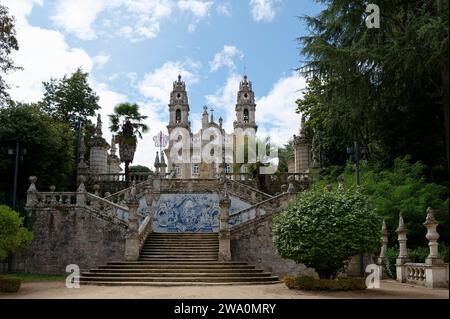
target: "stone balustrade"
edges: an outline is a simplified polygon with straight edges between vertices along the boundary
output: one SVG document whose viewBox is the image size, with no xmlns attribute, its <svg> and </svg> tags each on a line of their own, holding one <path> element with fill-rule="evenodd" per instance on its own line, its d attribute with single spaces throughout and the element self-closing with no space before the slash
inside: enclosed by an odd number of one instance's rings
<svg viewBox="0 0 450 319">
<path fill-rule="evenodd" d="M 152 218 L 151 214 L 150 214 L 146 216 L 144 220 L 139 227 L 138 231 L 139 245 L 139 250 L 141 250 L 148 236 L 152 231 Z"/>
<path fill-rule="evenodd" d="M 425 285 L 426 281 L 426 268 L 425 264 L 421 263 L 406 263 L 405 266 L 407 271 L 406 282 L 411 283 L 423 285 Z"/>
<path fill-rule="evenodd" d="M 236 212 L 230 215 L 229 219 L 229 223 L 233 229 L 235 227 L 238 225 L 242 225 L 247 222 L 254 220 L 269 213 L 273 213 L 276 208 L 283 209 L 287 206 L 287 201 L 289 200 L 290 194 L 286 193 L 283 193 L 265 200 L 254 205 Z"/>
<path fill-rule="evenodd" d="M 436 230 L 438 223 L 434 217 L 434 211 L 428 207 L 427 212 L 426 220 L 423 224 L 427 229 L 426 237 L 429 242 L 429 248 L 430 252 L 424 263 L 411 263 L 408 255 L 407 246 L 407 231 L 402 214 L 400 214 L 399 221 L 399 225 L 396 231 L 398 235 L 399 247 L 400 245 L 399 253 L 396 262 L 397 281 L 424 285 L 425 286 L 431 288 L 448 288 L 448 266 L 439 255 L 438 250 L 438 241 L 439 235 Z"/>
</svg>

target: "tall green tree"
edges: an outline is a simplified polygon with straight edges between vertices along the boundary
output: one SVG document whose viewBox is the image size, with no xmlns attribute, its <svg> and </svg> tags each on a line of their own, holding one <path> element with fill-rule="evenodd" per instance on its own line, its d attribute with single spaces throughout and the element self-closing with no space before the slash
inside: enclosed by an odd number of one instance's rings
<svg viewBox="0 0 450 319">
<path fill-rule="evenodd" d="M 396 157 L 410 154 L 415 162 L 419 160 L 436 170 L 446 169 L 446 140 L 448 141 L 448 57 L 448 1 L 438 0 L 375 0 L 370 2 L 379 5 L 381 12 L 380 28 L 367 28 L 365 21 L 367 0 L 320 0 L 326 7 L 319 15 L 304 18 L 311 32 L 299 40 L 302 46 L 302 54 L 307 58 L 299 70 L 310 80 L 307 94 L 298 103 L 298 111 L 305 113 L 308 119 L 307 124 L 314 134 L 319 134 L 320 147 L 328 156 L 329 164 L 343 164 L 345 152 L 342 143 L 349 144 L 356 140 L 366 148 L 369 158 L 391 165 Z M 331 154 L 337 154 L 337 158 L 332 158 Z M 336 146 L 342 151 L 336 153 Z"/>
<path fill-rule="evenodd" d="M 21 68 L 16 66 L 11 58 L 11 53 L 19 49 L 18 40 L 17 42 L 15 27 L 14 23 L 15 23 L 14 17 L 10 16 L 7 6 L 0 4 L 0 105 L 2 105 L 9 100 L 9 95 L 7 91 L 9 89 L 9 85 L 5 81 L 3 74 L 20 69 Z"/>
<path fill-rule="evenodd" d="M 27 153 L 19 164 L 19 172 L 17 196 L 19 204 L 25 199 L 29 182 L 28 177 L 33 175 L 38 177 L 38 187 L 47 191 L 49 185 L 54 185 L 61 190 L 68 190 L 75 167 L 73 153 L 74 149 L 74 134 L 68 125 L 55 120 L 43 112 L 37 104 L 14 104 L 7 108 L 0 108 L 0 154 L 0 203 L 11 203 L 14 166 L 14 157 L 8 154 L 8 149 L 14 147 L 17 141 L 23 147 L 27 149 Z"/>
<path fill-rule="evenodd" d="M 125 173 L 127 188 L 129 185 L 129 166 L 133 161 L 137 145 L 137 137 L 142 138 L 142 134 L 149 130 L 146 124 L 142 123 L 147 117 L 140 114 L 139 107 L 135 102 L 134 104 L 128 103 L 124 103 L 117 105 L 114 109 L 114 113 L 109 115 L 110 119 L 110 131 L 117 133 L 116 138 L 119 145 L 119 153 L 121 162 L 125 162 Z"/>
<path fill-rule="evenodd" d="M 77 127 L 79 120 L 82 125 L 87 122 L 89 117 L 94 116 L 97 110 L 100 108 L 98 103 L 99 98 L 89 85 L 88 80 L 89 73 L 84 73 L 80 67 L 74 73 L 69 76 L 65 75 L 62 79 L 52 79 L 47 82 L 43 82 L 44 90 L 44 110 L 54 118 L 69 124 L 74 129 Z"/>
</svg>

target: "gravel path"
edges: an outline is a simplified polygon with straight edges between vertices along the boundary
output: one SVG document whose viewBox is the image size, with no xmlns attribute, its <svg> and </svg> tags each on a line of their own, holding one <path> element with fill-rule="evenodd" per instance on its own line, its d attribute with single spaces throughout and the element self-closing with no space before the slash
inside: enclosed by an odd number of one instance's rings
<svg viewBox="0 0 450 319">
<path fill-rule="evenodd" d="M 143 298 L 150 299 L 234 299 L 302 299 L 335 298 L 374 298 L 378 299 L 387 298 L 420 298 L 449 299 L 449 293 L 448 289 L 430 289 L 423 287 L 389 281 L 382 281 L 380 289 L 369 289 L 357 292 L 315 292 L 290 290 L 283 284 L 266 285 L 230 286 L 150 287 L 142 287 L 82 286 L 78 289 L 67 289 L 63 282 L 45 282 L 23 283 L 19 293 L 12 294 L 8 293 L 0 293 L 0 299 L 7 298 L 52 299 L 70 298 L 75 299 L 105 299 L 110 298 L 119 299 L 128 298 L 139 299 Z"/>
</svg>

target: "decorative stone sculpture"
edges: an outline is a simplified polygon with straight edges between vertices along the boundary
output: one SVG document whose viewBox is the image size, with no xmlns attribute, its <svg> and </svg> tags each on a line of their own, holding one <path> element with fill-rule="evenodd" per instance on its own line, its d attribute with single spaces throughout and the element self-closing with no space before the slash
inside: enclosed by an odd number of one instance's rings
<svg viewBox="0 0 450 319">
<path fill-rule="evenodd" d="M 77 190 L 76 201 L 76 205 L 79 206 L 85 206 L 86 204 L 86 196 L 87 192 L 84 183 L 86 180 L 87 179 L 83 176 L 79 176 L 78 179 L 80 183 L 80 184 Z"/>
<path fill-rule="evenodd" d="M 296 188 L 294 182 L 295 184 L 295 176 L 291 175 L 287 178 L 288 184 L 288 188 L 287 192 L 290 194 L 295 194 L 296 192 Z"/>
<path fill-rule="evenodd" d="M 386 225 L 385 220 L 383 220 L 381 232 L 381 237 L 382 245 L 380 253 L 378 260 L 378 264 L 381 265 L 383 265 L 385 261 L 385 254 L 387 249 L 388 241 L 388 231 Z"/>
<path fill-rule="evenodd" d="M 407 235 L 406 237 L 407 230 L 404 224 L 402 213 L 400 213 L 399 218 L 399 224 L 396 230 L 397 235 L 398 233 L 399 249 L 399 254 L 396 260 L 396 266 L 397 280 L 401 282 L 406 282 L 407 277 L 408 273 L 407 267 L 404 267 L 404 264 L 409 261 L 407 250 Z"/>
<path fill-rule="evenodd" d="M 30 183 L 31 183 L 27 191 L 27 196 L 26 207 L 30 207 L 35 205 L 37 199 L 37 195 L 36 194 L 38 191 L 35 184 L 37 181 L 37 177 L 35 176 L 30 176 L 29 179 Z"/>
<path fill-rule="evenodd" d="M 434 210 L 429 207 L 427 211 L 426 221 L 423 224 L 427 229 L 426 237 L 429 242 L 429 248 L 430 252 L 426 260 L 426 264 L 431 265 L 439 265 L 443 264 L 443 260 L 440 256 L 438 250 L 438 240 L 440 236 L 436 230 L 438 223 L 434 216 Z"/>
</svg>

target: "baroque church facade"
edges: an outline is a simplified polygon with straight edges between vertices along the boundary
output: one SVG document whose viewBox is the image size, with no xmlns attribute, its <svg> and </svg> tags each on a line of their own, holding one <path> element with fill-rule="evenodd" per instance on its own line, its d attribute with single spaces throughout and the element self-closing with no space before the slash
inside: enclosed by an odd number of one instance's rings
<svg viewBox="0 0 450 319">
<path fill-rule="evenodd" d="M 190 109 L 187 89 L 186 84 L 179 75 L 178 80 L 173 82 L 173 88 L 170 94 L 169 113 L 169 122 L 167 126 L 169 136 L 176 136 L 176 130 L 180 131 L 180 128 L 187 136 L 182 137 L 188 139 L 188 154 L 184 155 L 187 160 L 181 161 L 174 160 L 174 149 L 176 140 L 170 138 L 168 147 L 163 152 L 163 154 L 157 154 L 155 160 L 154 165 L 157 173 L 164 175 L 168 172 L 170 177 L 186 179 L 193 178 L 217 178 L 221 172 L 233 173 L 233 157 L 233 145 L 230 139 L 234 139 L 233 143 L 239 143 L 236 139 L 237 131 L 241 130 L 247 132 L 247 134 L 256 134 L 257 127 L 255 119 L 256 106 L 255 99 L 255 95 L 252 86 L 252 82 L 248 80 L 247 75 L 244 75 L 239 87 L 235 109 L 236 115 L 233 134 L 228 134 L 223 127 L 223 121 L 222 116 L 215 122 L 213 111 L 208 112 L 208 108 L 204 106 L 202 115 L 201 128 L 198 132 L 192 132 L 191 122 L 189 116 Z M 203 161 L 201 154 L 208 145 L 212 138 L 221 138 L 223 142 L 222 159 L 211 162 Z M 237 167 L 240 173 L 246 173 L 246 165 Z M 218 132 L 220 136 L 209 136 L 208 132 Z M 183 156 L 182 152 L 178 152 L 179 158 Z M 214 150 L 209 150 L 213 156 Z"/>
</svg>

